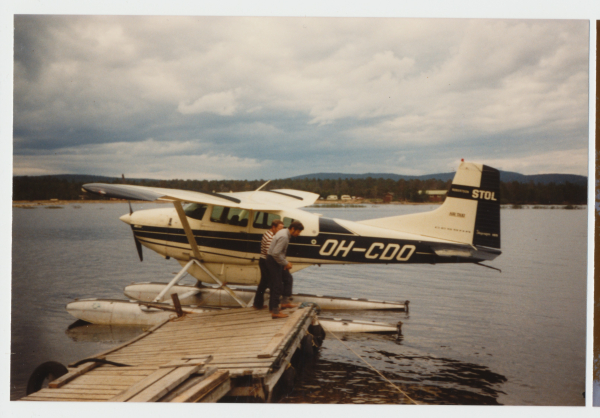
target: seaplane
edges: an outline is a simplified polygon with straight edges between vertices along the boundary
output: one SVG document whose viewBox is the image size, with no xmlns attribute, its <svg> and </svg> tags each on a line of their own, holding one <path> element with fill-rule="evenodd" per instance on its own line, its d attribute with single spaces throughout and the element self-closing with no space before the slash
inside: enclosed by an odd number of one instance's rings
<svg viewBox="0 0 600 418">
<path fill-rule="evenodd" d="M 273 220 L 280 219 L 286 227 L 296 220 L 305 225 L 301 235 L 291 240 L 286 257 L 293 263 L 292 273 L 314 265 L 343 264 L 407 264 L 470 263 L 495 268 L 483 263 L 493 260 L 500 255 L 500 204 L 499 171 L 486 165 L 461 161 L 443 204 L 434 211 L 353 222 L 323 216 L 300 209 L 314 204 L 320 195 L 310 192 L 286 189 L 264 190 L 266 184 L 254 191 L 223 193 L 191 191 L 123 184 L 84 184 L 84 191 L 107 197 L 137 201 L 170 202 L 174 207 L 132 211 L 119 218 L 131 227 L 139 258 L 143 260 L 142 247 L 148 248 L 166 259 L 175 259 L 182 268 L 169 283 L 137 283 L 126 287 L 124 292 L 129 301 L 90 299 L 77 300 L 67 305 L 67 310 L 78 319 L 97 324 L 124 324 L 151 325 L 172 314 L 172 303 L 168 300 L 174 293 L 186 312 L 202 312 L 206 309 L 248 307 L 256 293 L 251 289 L 239 289 L 233 286 L 257 286 L 260 280 L 259 260 L 261 239 Z M 294 294 L 294 303 L 316 303 L 323 310 L 381 309 L 408 310 L 408 302 L 391 302 L 317 295 Z M 178 285 L 187 273 L 197 280 L 195 285 Z M 356 324 L 358 329 L 376 329 L 378 324 Z"/>
</svg>

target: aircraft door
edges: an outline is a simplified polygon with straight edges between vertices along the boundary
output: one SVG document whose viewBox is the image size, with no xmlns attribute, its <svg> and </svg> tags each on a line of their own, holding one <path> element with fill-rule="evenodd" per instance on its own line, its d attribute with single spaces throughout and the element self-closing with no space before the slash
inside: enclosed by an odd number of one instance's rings
<svg viewBox="0 0 600 418">
<path fill-rule="evenodd" d="M 206 251 L 227 258 L 222 262 L 235 262 L 237 258 L 239 263 L 242 259 L 246 259 L 248 251 L 248 232 L 250 215 L 249 211 L 241 208 L 236 208 L 216 205 L 209 208 L 210 214 L 207 222 L 203 222 L 203 247 L 206 247 Z"/>
</svg>

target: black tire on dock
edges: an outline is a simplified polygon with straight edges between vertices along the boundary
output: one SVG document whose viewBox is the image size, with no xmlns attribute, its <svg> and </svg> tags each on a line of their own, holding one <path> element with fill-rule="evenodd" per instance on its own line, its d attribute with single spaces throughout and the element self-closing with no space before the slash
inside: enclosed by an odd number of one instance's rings
<svg viewBox="0 0 600 418">
<path fill-rule="evenodd" d="M 294 367 L 290 364 L 288 368 L 284 371 L 280 379 L 280 381 L 282 385 L 282 389 L 283 389 L 285 393 L 290 393 L 294 387 L 295 379 L 296 372 Z"/>
<path fill-rule="evenodd" d="M 62 376 L 68 372 L 67 368 L 59 362 L 49 361 L 38 366 L 32 373 L 27 384 L 26 394 L 28 395 L 36 392 L 43 388 L 45 383 L 48 383 Z"/>
<path fill-rule="evenodd" d="M 317 348 L 321 346 L 325 338 L 325 331 L 321 325 L 317 324 L 318 325 L 310 325 L 308 329 L 308 331 L 314 336 L 313 341 Z"/>
<path fill-rule="evenodd" d="M 306 334 L 301 341 L 301 351 L 305 359 L 310 359 L 314 356 L 315 352 L 315 348 L 313 344 L 313 335 L 309 334 Z"/>
</svg>

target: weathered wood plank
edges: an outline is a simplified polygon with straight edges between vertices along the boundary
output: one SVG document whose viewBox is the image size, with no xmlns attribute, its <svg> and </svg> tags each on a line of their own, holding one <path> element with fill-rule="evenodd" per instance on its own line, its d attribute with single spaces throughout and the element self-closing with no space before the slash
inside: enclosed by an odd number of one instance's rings
<svg viewBox="0 0 600 418">
<path fill-rule="evenodd" d="M 227 379 L 212 390 L 198 401 L 196 402 L 205 403 L 211 403 L 216 402 L 224 396 L 230 392 L 232 386 L 231 383 L 231 379 Z"/>
<path fill-rule="evenodd" d="M 170 401 L 173 402 L 196 402 L 203 398 L 220 385 L 229 379 L 229 371 L 217 371 L 210 376 L 188 389 Z"/>
<path fill-rule="evenodd" d="M 129 355 L 133 359 L 138 354 L 164 352 L 181 352 L 186 350 L 194 352 L 194 351 L 212 349 L 224 347 L 229 348 L 245 347 L 246 349 L 250 349 L 261 347 L 256 350 L 260 352 L 262 348 L 271 341 L 275 334 L 270 334 L 267 336 L 249 340 L 253 337 L 243 338 L 224 338 L 208 340 L 203 342 L 198 341 L 195 345 L 194 342 L 179 343 L 175 343 L 170 346 L 165 344 L 150 345 L 142 347 L 139 347 L 137 351 L 127 351 L 111 354 L 111 360 L 117 357 L 124 357 Z M 130 361 L 127 365 L 135 366 L 140 364 L 129 364 L 134 362 Z"/>
<path fill-rule="evenodd" d="M 152 349 L 155 347 L 193 347 L 199 344 L 207 346 L 218 344 L 221 344 L 225 341 L 234 341 L 238 343 L 255 344 L 260 340 L 264 340 L 269 341 L 278 332 L 270 331 L 269 332 L 259 333 L 247 332 L 240 335 L 235 335 L 233 336 L 225 334 L 206 334 L 204 339 L 199 339 L 191 338 L 184 341 L 171 342 L 171 344 L 166 341 L 148 341 L 147 343 L 134 346 L 127 350 L 123 350 L 117 353 L 120 354 L 134 353 L 144 349 Z M 113 352 L 110 356 L 117 354 Z"/>
<path fill-rule="evenodd" d="M 156 341 L 163 340 L 167 340 L 176 336 L 188 333 L 189 336 L 196 335 L 199 337 L 206 334 L 216 333 L 221 332 L 242 331 L 253 329 L 255 332 L 271 330 L 276 333 L 283 325 L 283 321 L 259 323 L 257 324 L 250 321 L 248 323 L 242 324 L 237 324 L 225 325 L 221 327 L 212 326 L 200 327 L 178 328 L 172 328 L 165 330 L 165 332 L 146 337 L 143 342 L 151 340 Z"/>
<path fill-rule="evenodd" d="M 52 392 L 54 394 L 78 394 L 103 395 L 105 394 L 113 396 L 121 392 L 121 389 L 115 389 L 103 388 L 105 389 L 97 388 L 96 389 L 90 388 L 70 388 L 70 385 L 65 388 L 53 389 Z"/>
<path fill-rule="evenodd" d="M 114 395 L 110 394 L 88 394 L 66 393 L 62 393 L 58 392 L 52 393 L 43 393 L 37 392 L 31 395 L 37 398 L 43 398 L 47 400 L 55 400 L 72 399 L 76 400 L 81 399 L 86 399 L 105 400 L 110 398 Z"/>
<path fill-rule="evenodd" d="M 292 330 L 297 327 L 301 318 L 305 312 L 304 310 L 298 310 L 291 315 L 286 321 L 284 326 L 280 330 L 277 334 L 274 335 L 272 339 L 267 345 L 262 352 L 258 354 L 258 358 L 265 358 L 272 357 L 278 348 Z"/>
<path fill-rule="evenodd" d="M 139 393 L 128 400 L 128 402 L 152 402 L 156 401 L 183 382 L 192 374 L 200 370 L 201 366 L 191 366 L 187 367 L 179 367 L 172 371 L 161 379 L 144 389 Z"/>
<path fill-rule="evenodd" d="M 80 376 L 90 370 L 94 368 L 99 366 L 99 363 L 93 362 L 83 364 L 75 369 L 64 375 L 54 380 L 48 384 L 48 388 L 58 388 Z"/>
<path fill-rule="evenodd" d="M 145 378 L 137 382 L 117 396 L 113 397 L 110 401 L 115 402 L 124 402 L 128 400 L 133 397 L 146 388 L 170 373 L 174 370 L 172 369 L 159 369 Z"/>
<path fill-rule="evenodd" d="M 102 385 L 110 385 L 113 383 L 117 382 L 121 384 L 131 385 L 136 383 L 145 378 L 144 376 L 120 376 L 116 378 L 112 376 L 104 377 L 106 376 L 94 376 L 82 375 L 77 378 L 73 383 L 85 384 Z"/>
<path fill-rule="evenodd" d="M 176 397 L 190 388 L 194 386 L 214 373 L 218 370 L 216 367 L 210 367 L 199 371 L 205 373 L 201 375 L 197 374 L 192 375 L 186 380 L 181 384 L 160 399 L 159 402 L 169 402 Z"/>
</svg>

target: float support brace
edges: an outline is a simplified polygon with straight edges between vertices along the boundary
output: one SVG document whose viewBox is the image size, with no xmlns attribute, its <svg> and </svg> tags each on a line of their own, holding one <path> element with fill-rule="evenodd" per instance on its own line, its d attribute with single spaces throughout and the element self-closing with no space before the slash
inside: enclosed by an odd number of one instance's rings
<svg viewBox="0 0 600 418">
<path fill-rule="evenodd" d="M 234 291 L 224 284 L 207 268 L 200 261 L 196 260 L 191 260 L 193 261 L 210 277 L 217 283 L 219 284 L 221 288 L 228 292 L 231 297 L 242 307 L 246 307 L 249 306 L 245 304 L 242 300 L 238 298 Z"/>
<path fill-rule="evenodd" d="M 156 297 L 153 301 L 154 302 L 160 302 L 166 293 L 179 281 L 195 261 L 196 260 L 192 259 L 186 265 L 169 283 Z"/>
</svg>

